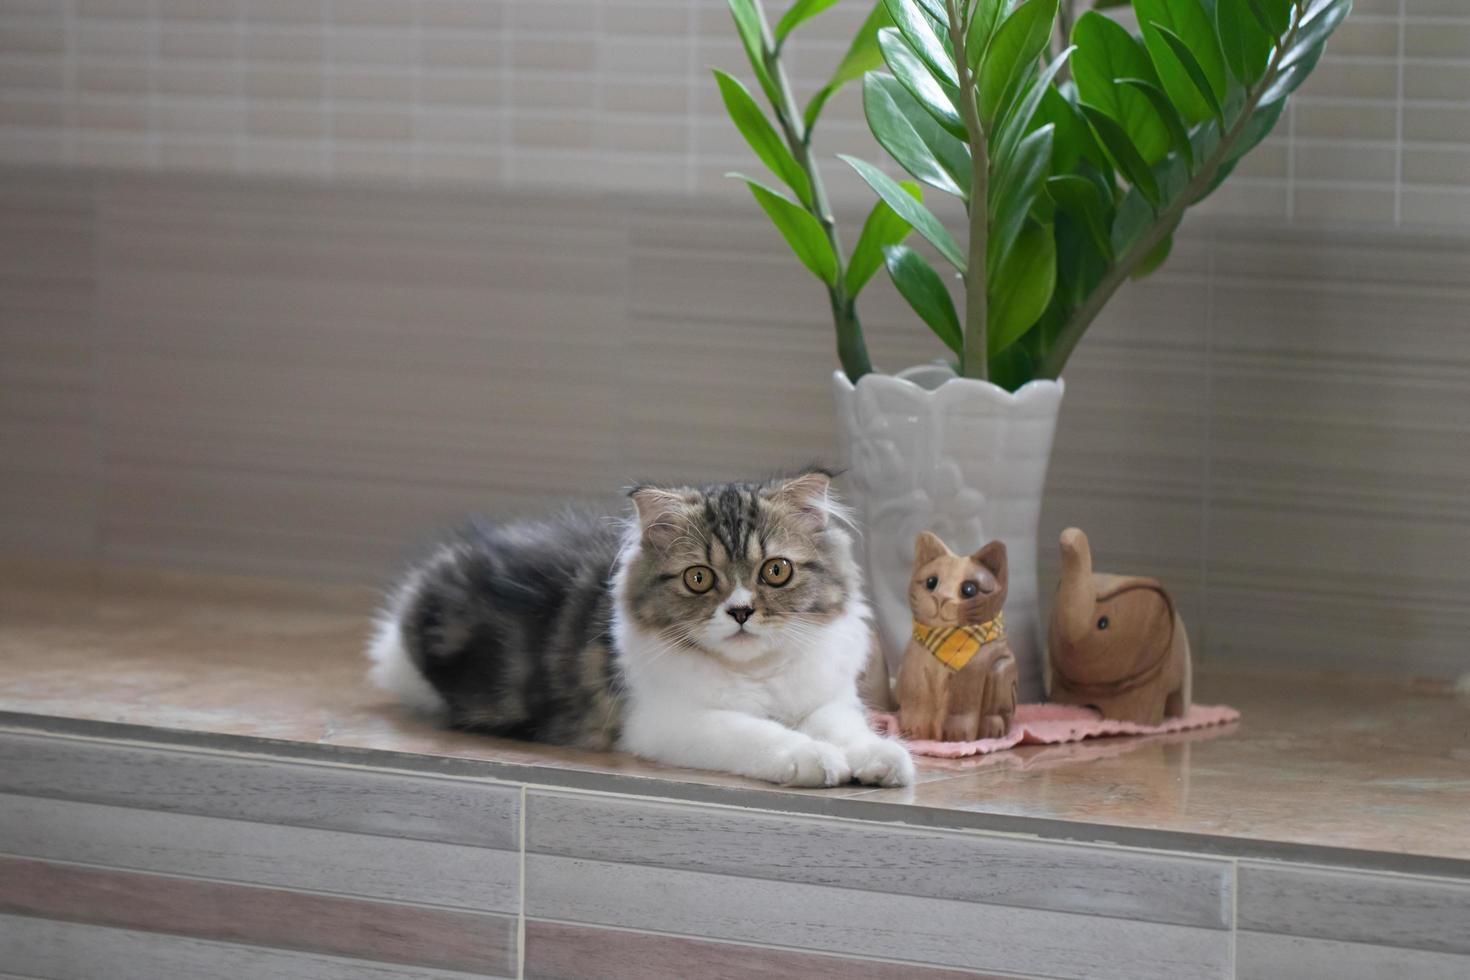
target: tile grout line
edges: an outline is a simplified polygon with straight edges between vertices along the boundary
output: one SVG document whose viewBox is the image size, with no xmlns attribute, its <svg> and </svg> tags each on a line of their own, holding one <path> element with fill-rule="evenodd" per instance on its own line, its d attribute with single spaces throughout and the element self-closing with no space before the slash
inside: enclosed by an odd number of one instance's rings
<svg viewBox="0 0 1470 980">
<path fill-rule="evenodd" d="M 1285 184 L 1285 223 L 1292 224 L 1295 220 L 1295 198 L 1297 143 L 1296 126 L 1297 100 L 1289 100 L 1286 108 L 1287 120 L 1286 147 L 1286 164 L 1287 170 Z"/>
<path fill-rule="evenodd" d="M 1205 292 L 1206 300 L 1204 330 L 1204 437 L 1202 450 L 1199 582 L 1200 621 L 1197 627 L 1201 650 L 1209 649 L 1209 618 L 1210 544 L 1213 462 L 1214 396 L 1213 371 L 1215 313 L 1218 299 L 1216 268 L 1219 243 L 1217 232 L 1212 227 L 1208 240 L 1208 263 L 1206 271 Z"/>
<path fill-rule="evenodd" d="M 1237 977 L 1239 972 L 1238 961 L 1239 903 L 1239 858 L 1230 858 L 1231 878 L 1230 937 L 1229 950 L 1229 976 L 1233 978 Z"/>
<path fill-rule="evenodd" d="M 1404 141 L 1405 85 L 1406 10 L 1407 0 L 1399 0 L 1397 19 L 1396 86 L 1394 179 L 1393 224 L 1396 228 L 1402 224 Z"/>
<path fill-rule="evenodd" d="M 527 845 L 526 828 L 526 812 L 528 784 L 522 783 L 520 787 L 519 826 L 519 852 L 518 885 L 519 897 L 517 915 L 517 980 L 524 980 L 525 974 L 526 915 L 526 849 Z"/>
<path fill-rule="evenodd" d="M 248 175 L 250 170 L 248 162 L 250 156 L 248 134 L 252 100 L 249 89 L 251 74 L 247 50 L 249 33 L 246 22 L 246 11 L 238 7 L 229 21 L 232 47 L 231 64 L 237 88 L 232 101 L 237 105 L 239 113 L 234 132 L 228 136 L 232 149 L 232 170 L 234 175 L 242 177 Z"/>
<path fill-rule="evenodd" d="M 503 190 L 515 186 L 516 155 L 512 144 L 515 118 L 514 101 L 511 96 L 515 79 L 513 75 L 511 60 L 514 47 L 515 33 L 513 29 L 515 15 L 513 8 L 507 6 L 503 10 L 497 42 L 499 52 L 497 106 L 496 130 L 499 136 L 498 154 L 500 163 L 498 179 L 489 183 Z"/>
<path fill-rule="evenodd" d="M 697 0 L 689 0 L 685 9 L 688 54 L 686 59 L 687 87 L 685 95 L 685 123 L 688 128 L 688 141 L 685 152 L 685 193 L 690 196 L 695 196 L 698 180 L 700 147 L 698 109 L 699 54 L 702 47 L 699 35 Z"/>
<path fill-rule="evenodd" d="M 66 0 L 62 9 L 64 34 L 62 56 L 62 72 L 63 122 L 62 141 L 60 149 L 62 162 L 68 164 L 75 163 L 77 138 L 80 127 L 78 119 L 77 104 L 79 100 L 76 40 L 77 36 L 76 23 L 77 19 L 76 0 Z"/>
<path fill-rule="evenodd" d="M 161 71 L 161 47 L 162 17 L 158 0 L 151 0 L 147 9 L 147 34 L 148 42 L 146 62 L 147 76 L 145 146 L 149 169 L 159 169 L 163 166 L 161 111 L 159 103 L 159 78 Z"/>
</svg>

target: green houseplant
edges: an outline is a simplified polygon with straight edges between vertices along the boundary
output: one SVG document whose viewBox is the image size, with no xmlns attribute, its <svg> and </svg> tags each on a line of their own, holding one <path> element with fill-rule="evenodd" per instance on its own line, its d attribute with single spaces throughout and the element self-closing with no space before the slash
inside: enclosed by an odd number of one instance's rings
<svg viewBox="0 0 1470 980">
<path fill-rule="evenodd" d="M 828 291 L 842 370 L 834 380 L 843 453 L 865 532 L 867 567 L 880 627 L 891 657 L 901 647 L 908 627 L 903 585 L 916 531 L 929 528 L 960 549 L 1001 537 L 1011 553 L 1011 590 L 1006 612 L 1027 698 L 1040 694 L 1040 644 L 1035 576 L 1036 528 L 1065 365 L 1082 336 L 1121 285 L 1160 266 L 1185 211 L 1220 185 L 1242 157 L 1271 131 L 1291 94 L 1314 68 L 1331 33 L 1350 11 L 1352 0 L 1131 0 L 1137 34 L 1100 11 L 1126 0 L 1098 0 L 1078 16 L 1076 0 L 878 0 L 826 84 L 799 105 L 782 60 L 790 36 L 837 0 L 795 0 L 772 28 L 759 0 L 726 0 L 768 112 L 733 75 L 714 73 L 732 120 L 784 189 L 739 174 L 797 257 Z M 838 153 L 879 198 L 848 253 L 826 194 L 814 137 L 831 93 L 860 79 L 868 128 L 909 180 L 896 180 L 874 163 Z M 890 378 L 873 371 L 856 306 L 859 293 L 881 265 L 912 309 L 950 352 L 949 368 L 910 369 Z M 959 199 L 965 218 L 957 235 L 926 206 L 920 185 Z"/>
</svg>

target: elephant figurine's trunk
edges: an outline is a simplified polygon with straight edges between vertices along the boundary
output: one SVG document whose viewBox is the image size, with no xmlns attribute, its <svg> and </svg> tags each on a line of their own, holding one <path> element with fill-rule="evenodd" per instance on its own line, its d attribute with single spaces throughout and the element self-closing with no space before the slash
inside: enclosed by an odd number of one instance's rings
<svg viewBox="0 0 1470 980">
<path fill-rule="evenodd" d="M 1061 640 L 1070 647 L 1080 644 L 1091 630 L 1095 599 L 1091 552 L 1086 535 L 1079 528 L 1069 528 L 1062 532 L 1060 539 L 1061 565 L 1061 578 L 1055 601 L 1054 620 Z"/>
</svg>

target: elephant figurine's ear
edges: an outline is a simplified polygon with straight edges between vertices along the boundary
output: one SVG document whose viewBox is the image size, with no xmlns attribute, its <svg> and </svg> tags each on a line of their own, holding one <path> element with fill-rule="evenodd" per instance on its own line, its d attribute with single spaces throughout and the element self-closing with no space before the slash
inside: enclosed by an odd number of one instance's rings
<svg viewBox="0 0 1470 980">
<path fill-rule="evenodd" d="M 1006 584 L 1008 564 L 1005 544 L 999 540 L 994 540 L 985 545 L 972 556 L 972 561 L 991 572 L 999 583 Z"/>
<path fill-rule="evenodd" d="M 931 531 L 922 531 L 916 539 L 914 565 L 916 569 L 938 558 L 952 554 L 943 541 Z"/>
</svg>

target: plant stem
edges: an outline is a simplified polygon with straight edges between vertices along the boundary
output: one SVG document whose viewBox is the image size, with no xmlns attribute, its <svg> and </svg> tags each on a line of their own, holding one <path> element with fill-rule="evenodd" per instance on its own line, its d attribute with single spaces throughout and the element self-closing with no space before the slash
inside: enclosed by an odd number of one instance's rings
<svg viewBox="0 0 1470 980">
<path fill-rule="evenodd" d="M 970 196 L 966 203 L 969 220 L 968 260 L 965 278 L 965 322 L 960 368 L 964 376 L 984 380 L 988 379 L 987 326 L 988 304 L 987 248 L 988 240 L 988 163 L 987 140 L 978 113 L 974 75 L 970 69 L 966 54 L 966 37 L 968 26 L 961 12 L 959 0 L 947 0 L 950 38 L 958 74 L 960 106 L 968 136 L 972 168 Z"/>
<path fill-rule="evenodd" d="M 1278 45 L 1263 76 L 1247 99 L 1238 118 L 1227 133 L 1223 134 L 1215 149 L 1177 196 L 1158 215 L 1155 222 L 1124 256 L 1109 269 L 1097 286 L 1075 310 L 1059 330 L 1056 340 L 1042 358 L 1039 374 L 1042 378 L 1056 379 L 1088 327 L 1145 256 L 1176 228 L 1184 212 L 1213 181 L 1221 165 L 1248 123 L 1262 96 L 1274 81 L 1281 59 L 1299 30 L 1303 2 L 1296 0 L 1297 19 Z"/>
<path fill-rule="evenodd" d="M 810 134 L 802 130 L 802 118 L 778 52 L 774 48 L 762 16 L 762 28 L 765 32 L 766 66 L 776 84 L 780 98 L 773 108 L 792 155 L 807 177 L 812 191 L 812 206 L 808 209 L 819 222 L 837 259 L 837 282 L 828 285 L 829 300 L 835 327 L 839 362 L 850 381 L 855 384 L 862 376 L 873 371 L 853 297 L 848 296 L 844 283 L 846 264 L 838 232 L 825 187 L 809 145 Z"/>
</svg>

